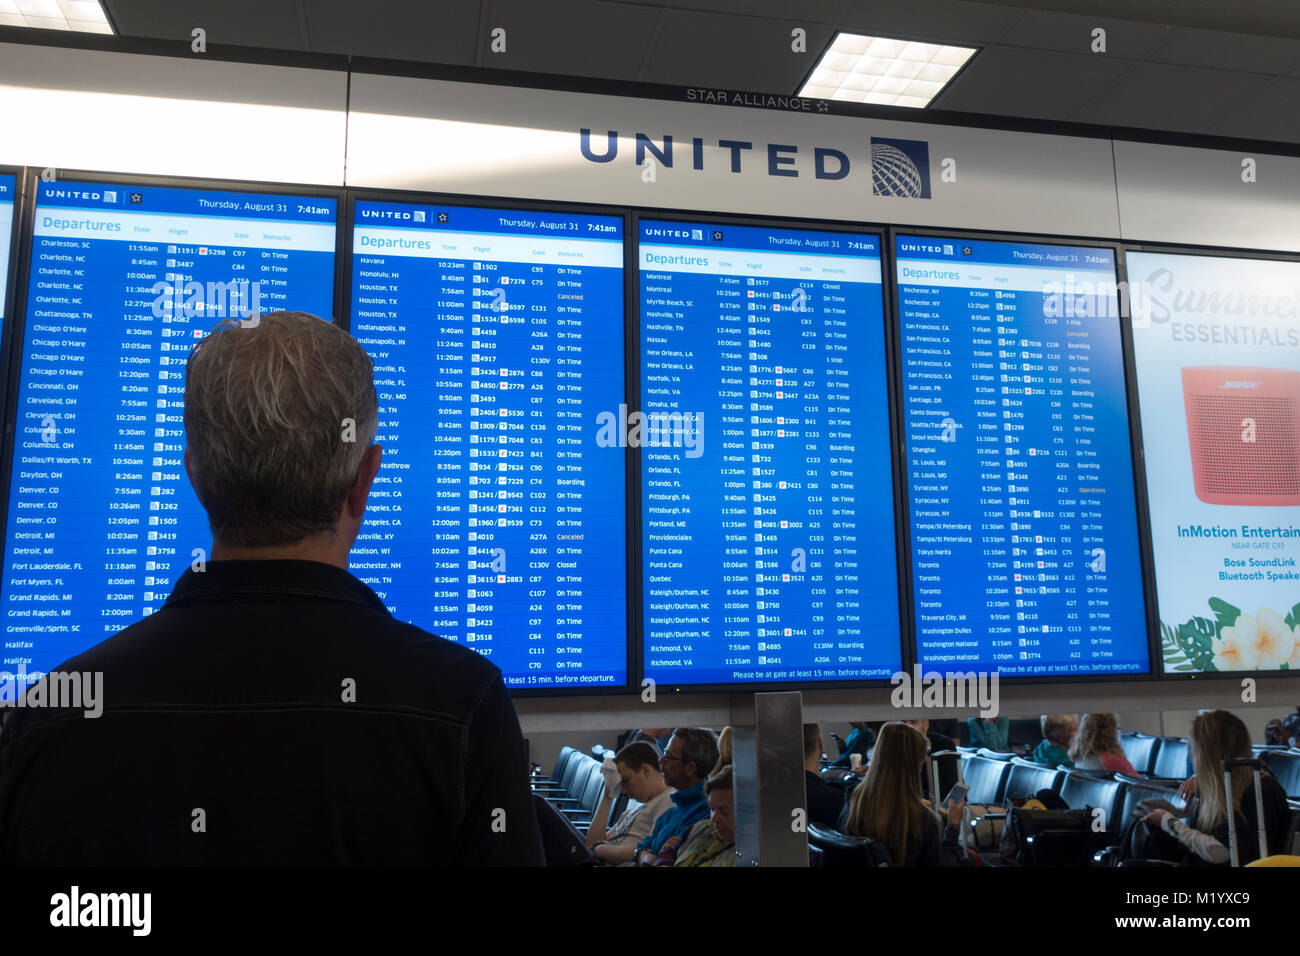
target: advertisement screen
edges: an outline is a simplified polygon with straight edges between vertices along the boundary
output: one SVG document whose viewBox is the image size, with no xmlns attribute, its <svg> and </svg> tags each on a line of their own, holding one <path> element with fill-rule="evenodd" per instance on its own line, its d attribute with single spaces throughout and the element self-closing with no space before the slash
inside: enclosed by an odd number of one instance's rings
<svg viewBox="0 0 1300 956">
<path fill-rule="evenodd" d="M 1133 312 L 1133 332 L 1164 670 L 1170 674 L 1300 670 L 1300 335 L 1300 263 L 1131 251 L 1126 257 Z"/>
</svg>

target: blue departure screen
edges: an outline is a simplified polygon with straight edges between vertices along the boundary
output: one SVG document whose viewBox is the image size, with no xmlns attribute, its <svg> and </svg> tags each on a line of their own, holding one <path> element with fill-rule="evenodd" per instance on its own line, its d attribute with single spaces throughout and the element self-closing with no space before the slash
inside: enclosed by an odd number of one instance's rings
<svg viewBox="0 0 1300 956">
<path fill-rule="evenodd" d="M 629 439 L 641 445 L 645 675 L 671 685 L 774 681 L 824 681 L 888 677 L 900 669 L 898 595 L 879 237 L 872 235 L 642 220 L 639 230 L 642 421 L 630 422 Z"/>
<path fill-rule="evenodd" d="M 177 578 L 212 543 L 208 525 L 183 469 L 183 396 L 185 364 L 192 345 L 222 320 L 285 308 L 332 316 L 336 205 L 333 199 L 80 182 L 42 182 L 37 194 L 5 537 L 3 592 L 6 626 L 3 670 L 42 673 L 158 608 Z"/>
<path fill-rule="evenodd" d="M 1113 251 L 1106 249 L 902 236 L 895 238 L 916 635 L 919 662 L 925 667 L 959 666 L 1011 675 L 1080 675 L 1149 671 L 1130 438 Z"/>
<path fill-rule="evenodd" d="M 12 175 L 0 174 L 0 320 L 4 320 L 8 287 L 8 274 L 16 190 L 16 178 Z"/>
<path fill-rule="evenodd" d="M 623 219 L 563 213 L 357 201 L 354 220 L 352 332 L 374 358 L 383 456 L 351 567 L 378 592 L 396 616 L 487 655 L 514 688 L 577 687 L 627 683 L 625 459 L 621 443 L 597 441 L 600 414 L 617 415 L 624 400 Z"/>
</svg>

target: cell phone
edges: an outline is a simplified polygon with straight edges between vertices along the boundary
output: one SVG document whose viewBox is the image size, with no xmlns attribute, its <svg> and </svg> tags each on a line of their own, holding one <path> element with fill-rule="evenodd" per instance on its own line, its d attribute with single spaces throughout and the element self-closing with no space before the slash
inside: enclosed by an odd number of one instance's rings
<svg viewBox="0 0 1300 956">
<path fill-rule="evenodd" d="M 969 786 L 963 783 L 956 783 L 949 792 L 942 802 L 942 808 L 947 810 L 953 802 L 963 802 L 969 790 Z"/>
</svg>

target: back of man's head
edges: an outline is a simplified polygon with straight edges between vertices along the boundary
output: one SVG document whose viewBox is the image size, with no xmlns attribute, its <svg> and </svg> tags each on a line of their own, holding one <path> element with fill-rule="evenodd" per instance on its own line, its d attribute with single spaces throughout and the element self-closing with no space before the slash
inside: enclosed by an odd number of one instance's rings
<svg viewBox="0 0 1300 956">
<path fill-rule="evenodd" d="M 803 751 L 806 762 L 815 756 L 820 757 L 821 753 L 821 735 L 818 723 L 804 723 L 803 728 Z"/>
<path fill-rule="evenodd" d="M 215 544 L 248 547 L 287 545 L 333 531 L 348 493 L 357 480 L 363 456 L 377 432 L 377 398 L 373 380 L 373 363 L 355 339 L 327 321 L 302 312 L 274 312 L 246 325 L 233 321 L 221 325 L 196 346 L 187 363 L 184 410 L 189 467 L 196 494 L 207 513 Z"/>
<path fill-rule="evenodd" d="M 709 775 L 717 762 L 719 754 L 716 734 L 706 728 L 677 728 L 672 735 L 681 739 L 681 758 L 683 768 L 693 762 L 695 766 L 695 778 L 701 782 Z"/>
</svg>

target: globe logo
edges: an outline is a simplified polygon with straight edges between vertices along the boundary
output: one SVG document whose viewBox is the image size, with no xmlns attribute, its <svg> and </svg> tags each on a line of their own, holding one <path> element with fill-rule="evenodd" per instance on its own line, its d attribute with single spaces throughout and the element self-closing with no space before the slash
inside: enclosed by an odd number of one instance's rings
<svg viewBox="0 0 1300 956">
<path fill-rule="evenodd" d="M 913 159 L 898 146 L 872 139 L 871 148 L 873 191 L 874 195 L 910 198 L 929 198 L 928 175 L 922 173 Z"/>
</svg>

